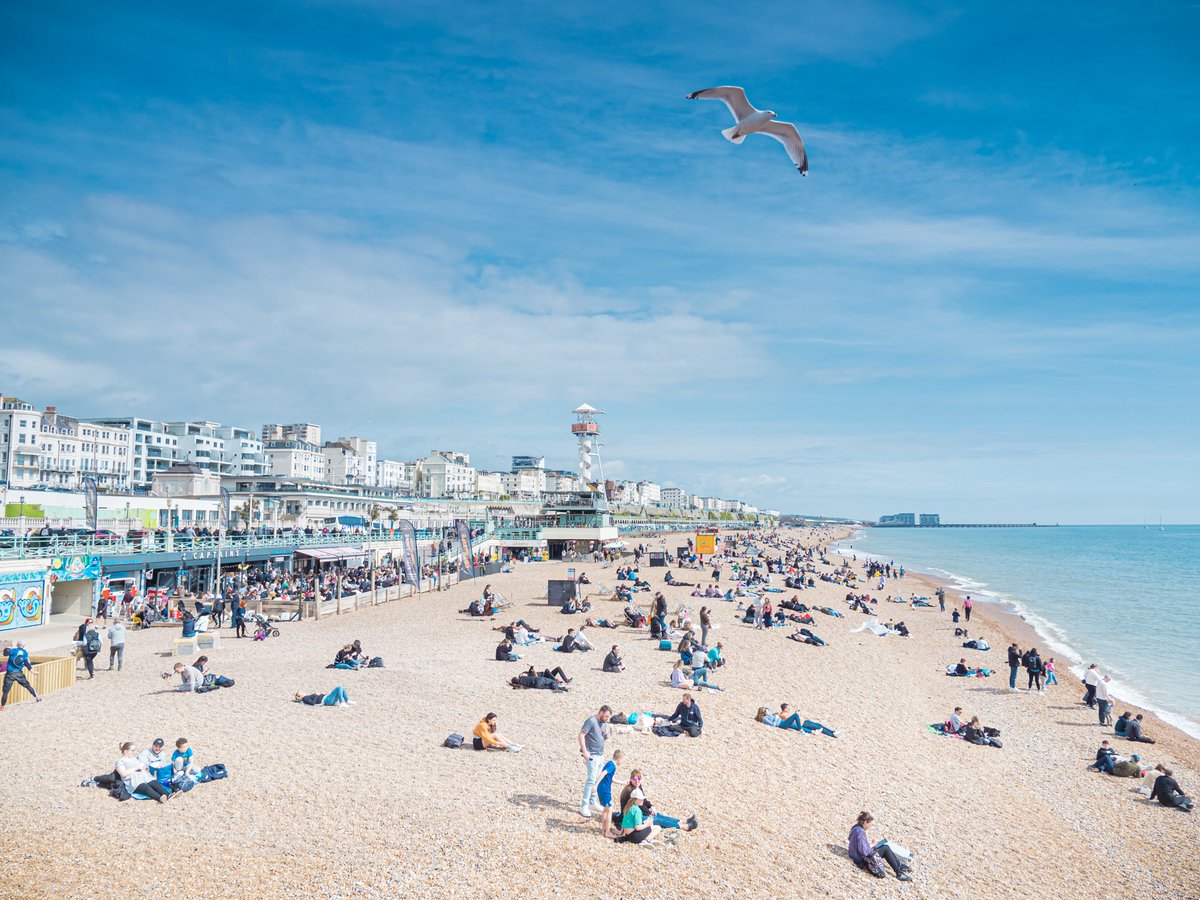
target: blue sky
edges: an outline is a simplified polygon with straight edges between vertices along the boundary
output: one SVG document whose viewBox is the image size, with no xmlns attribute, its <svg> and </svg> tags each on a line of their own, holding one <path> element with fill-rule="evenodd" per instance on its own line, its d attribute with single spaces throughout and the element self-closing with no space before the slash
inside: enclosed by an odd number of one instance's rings
<svg viewBox="0 0 1200 900">
<path fill-rule="evenodd" d="M 318 420 L 328 433 L 372 436 L 388 456 L 412 459 L 433 447 L 466 449 L 480 466 L 500 467 L 512 453 L 543 452 L 552 464 L 572 464 L 568 410 L 585 401 L 606 410 L 605 470 L 790 510 L 871 517 L 896 510 L 940 511 L 947 520 L 1194 521 L 1200 504 L 1197 346 L 1200 333 L 1200 6 L 1181 3 L 894 4 L 852 1 L 739 4 L 737 20 L 710 4 L 518 4 L 516 12 L 485 3 L 7 4 L 0 11 L 0 297 L 0 391 L 76 413 L 235 422 Z M 810 152 L 810 177 L 800 179 L 777 143 L 761 136 L 731 146 L 718 133 L 731 122 L 721 104 L 682 99 L 699 88 L 732 83 L 800 128 Z"/>
</svg>

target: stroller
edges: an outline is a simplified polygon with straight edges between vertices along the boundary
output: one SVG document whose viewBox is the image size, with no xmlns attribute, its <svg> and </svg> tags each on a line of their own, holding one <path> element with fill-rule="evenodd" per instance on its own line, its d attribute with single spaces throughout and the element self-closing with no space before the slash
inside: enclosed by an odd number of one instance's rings
<svg viewBox="0 0 1200 900">
<path fill-rule="evenodd" d="M 248 621 L 252 624 L 256 633 L 261 633 L 264 637 L 280 637 L 280 632 L 276 626 L 278 620 L 273 618 L 264 616 L 258 613 L 250 613 L 247 617 Z"/>
</svg>

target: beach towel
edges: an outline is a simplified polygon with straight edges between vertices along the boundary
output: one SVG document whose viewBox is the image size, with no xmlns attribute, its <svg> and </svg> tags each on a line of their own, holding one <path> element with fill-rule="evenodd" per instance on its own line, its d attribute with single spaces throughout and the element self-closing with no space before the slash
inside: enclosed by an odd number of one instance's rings
<svg viewBox="0 0 1200 900">
<path fill-rule="evenodd" d="M 851 633 L 860 632 L 866 630 L 871 632 L 881 637 L 898 634 L 896 632 L 879 623 L 877 619 L 870 619 L 855 629 L 851 629 Z"/>
</svg>

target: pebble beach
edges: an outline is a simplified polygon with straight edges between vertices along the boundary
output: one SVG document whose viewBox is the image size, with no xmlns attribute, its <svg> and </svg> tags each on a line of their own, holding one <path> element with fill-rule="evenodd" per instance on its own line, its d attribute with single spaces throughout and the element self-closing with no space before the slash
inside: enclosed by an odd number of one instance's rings
<svg viewBox="0 0 1200 900">
<path fill-rule="evenodd" d="M 976 605 L 970 630 L 992 643 L 989 653 L 962 650 L 948 612 L 879 603 L 879 619 L 902 618 L 911 630 L 909 639 L 852 632 L 866 617 L 816 615 L 812 629 L 829 643 L 819 648 L 786 640 L 790 626 L 762 631 L 741 623 L 736 603 L 690 597 L 690 588 L 663 587 L 664 569 L 640 569 L 672 607 L 709 605 L 728 663 L 712 677 L 725 691 L 692 692 L 706 721 L 701 738 L 617 734 L 607 744 L 625 754 L 613 786 L 639 767 L 657 811 L 701 821 L 694 833 L 669 832 L 654 846 L 617 845 L 600 839 L 598 820 L 578 815 L 584 773 L 575 739 L 582 721 L 605 702 L 617 711 L 672 712 L 681 695 L 667 680 L 677 654 L 659 651 L 646 631 L 588 629 L 595 651 L 562 655 L 544 645 L 520 649 L 521 663 L 497 662 L 495 626 L 521 618 L 553 637 L 583 623 L 546 602 L 546 580 L 564 577 L 568 563 L 525 563 L 504 574 L 329 618 L 280 625 L 280 638 L 236 641 L 227 627 L 208 670 L 235 679 L 237 686 L 203 695 L 180 694 L 158 674 L 171 668 L 171 628 L 130 633 L 124 672 L 107 672 L 105 651 L 95 680 L 6 710 L 0 723 L 0 793 L 7 811 L 0 829 L 0 897 L 323 897 L 448 896 L 693 897 L 697 896 L 984 897 L 1200 896 L 1199 819 L 1136 794 L 1140 780 L 1105 777 L 1087 769 L 1102 738 L 1131 753 L 1079 700 L 1084 690 L 1068 672 L 1042 696 L 1008 691 L 1004 646 L 1037 642 L 1024 623 Z M 188 737 L 199 764 L 225 763 L 230 776 L 163 804 L 115 800 L 80 780 L 111 770 L 119 742 Z M 860 809 L 876 816 L 872 832 L 914 850 L 914 882 L 870 878 L 846 858 L 846 836 Z M 1200 742 L 1148 716 L 1143 761 L 1167 763 L 1189 795 L 1200 795 Z M 498 713 L 501 733 L 526 747 L 520 754 L 442 748 L 448 733 L 468 735 L 486 712 Z M 1002 750 L 932 734 L 925 724 L 945 720 L 956 705 L 1001 731 Z M 783 703 L 840 732 L 837 738 L 769 728 L 753 721 L 757 707 Z M 510 689 L 506 680 L 528 665 L 564 667 L 573 680 L 566 693 Z M 386 667 L 356 672 L 325 669 L 339 647 L 356 639 Z M 492 622 L 460 613 L 486 582 L 515 605 Z M 327 692 L 340 683 L 356 704 L 338 709 L 290 703 L 293 693 Z M 844 610 L 847 586 L 817 581 L 800 602 Z M 943 668 L 960 658 L 998 670 L 988 679 L 948 678 Z M 932 596 L 934 585 L 909 574 L 882 592 Z M 573 563 L 594 582 L 580 590 L 596 595 L 613 574 L 590 563 Z M 783 530 L 786 539 L 827 545 L 844 533 Z M 602 656 L 613 643 L 621 647 L 627 671 L 603 673 Z M 621 618 L 621 602 L 598 600 L 592 617 Z M 679 579 L 708 584 L 707 570 L 672 570 Z M 655 549 L 663 536 L 641 539 Z"/>
</svg>

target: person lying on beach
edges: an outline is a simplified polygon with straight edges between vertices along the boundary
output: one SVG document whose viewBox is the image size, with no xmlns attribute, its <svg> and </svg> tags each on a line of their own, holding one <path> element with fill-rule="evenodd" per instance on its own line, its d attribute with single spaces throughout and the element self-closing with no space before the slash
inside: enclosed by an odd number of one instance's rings
<svg viewBox="0 0 1200 900">
<path fill-rule="evenodd" d="M 547 640 L 539 634 L 534 633 L 523 623 L 518 623 L 516 628 L 513 633 L 512 642 L 517 646 L 526 646 L 545 642 Z"/>
<path fill-rule="evenodd" d="M 807 628 L 796 629 L 792 634 L 786 636 L 791 640 L 815 646 L 825 646 L 826 642 Z"/>
<path fill-rule="evenodd" d="M 498 733 L 498 718 L 494 712 L 489 712 L 477 725 L 473 731 L 473 749 L 478 750 L 505 750 L 513 752 L 520 752 L 524 746 L 511 742 Z"/>
<path fill-rule="evenodd" d="M 472 601 L 466 609 L 460 610 L 461 613 L 466 613 L 473 617 L 485 617 L 493 615 L 494 611 L 491 607 L 489 603 L 485 603 L 485 601 L 476 599 Z"/>
<path fill-rule="evenodd" d="M 612 629 L 620 627 L 619 623 L 613 622 L 607 619 L 595 619 L 587 618 L 584 623 L 585 627 L 590 627 Z"/>
<path fill-rule="evenodd" d="M 1156 741 L 1142 734 L 1142 727 L 1143 715 L 1139 713 L 1136 717 L 1128 722 L 1126 729 L 1125 736 L 1127 740 L 1143 743 L 1152 744 L 1156 743 Z"/>
<path fill-rule="evenodd" d="M 613 645 L 609 653 L 607 654 L 603 663 L 603 671 L 614 673 L 618 673 L 624 670 L 624 665 L 623 660 L 620 654 L 618 645 Z"/>
<path fill-rule="evenodd" d="M 831 616 L 840 618 L 844 617 L 842 613 L 829 607 L 816 607 L 815 610 Z"/>
<path fill-rule="evenodd" d="M 810 734 L 818 731 L 830 737 L 838 737 L 838 732 L 828 728 L 820 723 L 803 718 L 798 712 L 794 712 L 789 704 L 783 703 L 778 714 L 769 713 L 767 707 L 760 707 L 755 718 L 756 722 L 775 727 L 800 731 Z"/>
<path fill-rule="evenodd" d="M 964 648 L 973 649 L 981 651 L 987 651 L 991 649 L 987 641 L 982 637 L 966 641 L 962 645 Z"/>
<path fill-rule="evenodd" d="M 1173 777 L 1173 773 L 1171 769 L 1162 766 L 1161 773 L 1156 780 L 1150 798 L 1152 800 L 1158 800 L 1162 805 L 1190 812 L 1193 807 L 1193 800 L 1186 795 Z"/>
<path fill-rule="evenodd" d="M 564 692 L 568 690 L 566 684 L 559 681 L 552 672 L 562 672 L 561 668 L 537 673 L 531 668 L 523 673 L 510 679 L 508 684 L 515 689 L 529 689 L 550 690 Z"/>
<path fill-rule="evenodd" d="M 293 701 L 309 706 L 343 706 L 352 704 L 343 686 L 337 686 L 326 694 L 313 693 L 307 695 L 297 692 L 294 696 Z"/>
<path fill-rule="evenodd" d="M 900 881 L 911 881 L 910 867 L 904 863 L 886 840 L 881 842 L 873 847 L 867 836 L 867 831 L 874 819 L 870 812 L 862 811 L 858 816 L 855 824 L 850 831 L 848 843 L 848 853 L 852 862 L 860 868 L 879 878 L 887 877 L 884 862 L 891 867 Z"/>
<path fill-rule="evenodd" d="M 695 583 L 690 583 L 676 580 L 670 571 L 667 571 L 665 578 L 665 583 L 668 585 L 680 587 L 689 587 L 693 588 L 697 586 Z"/>
</svg>

